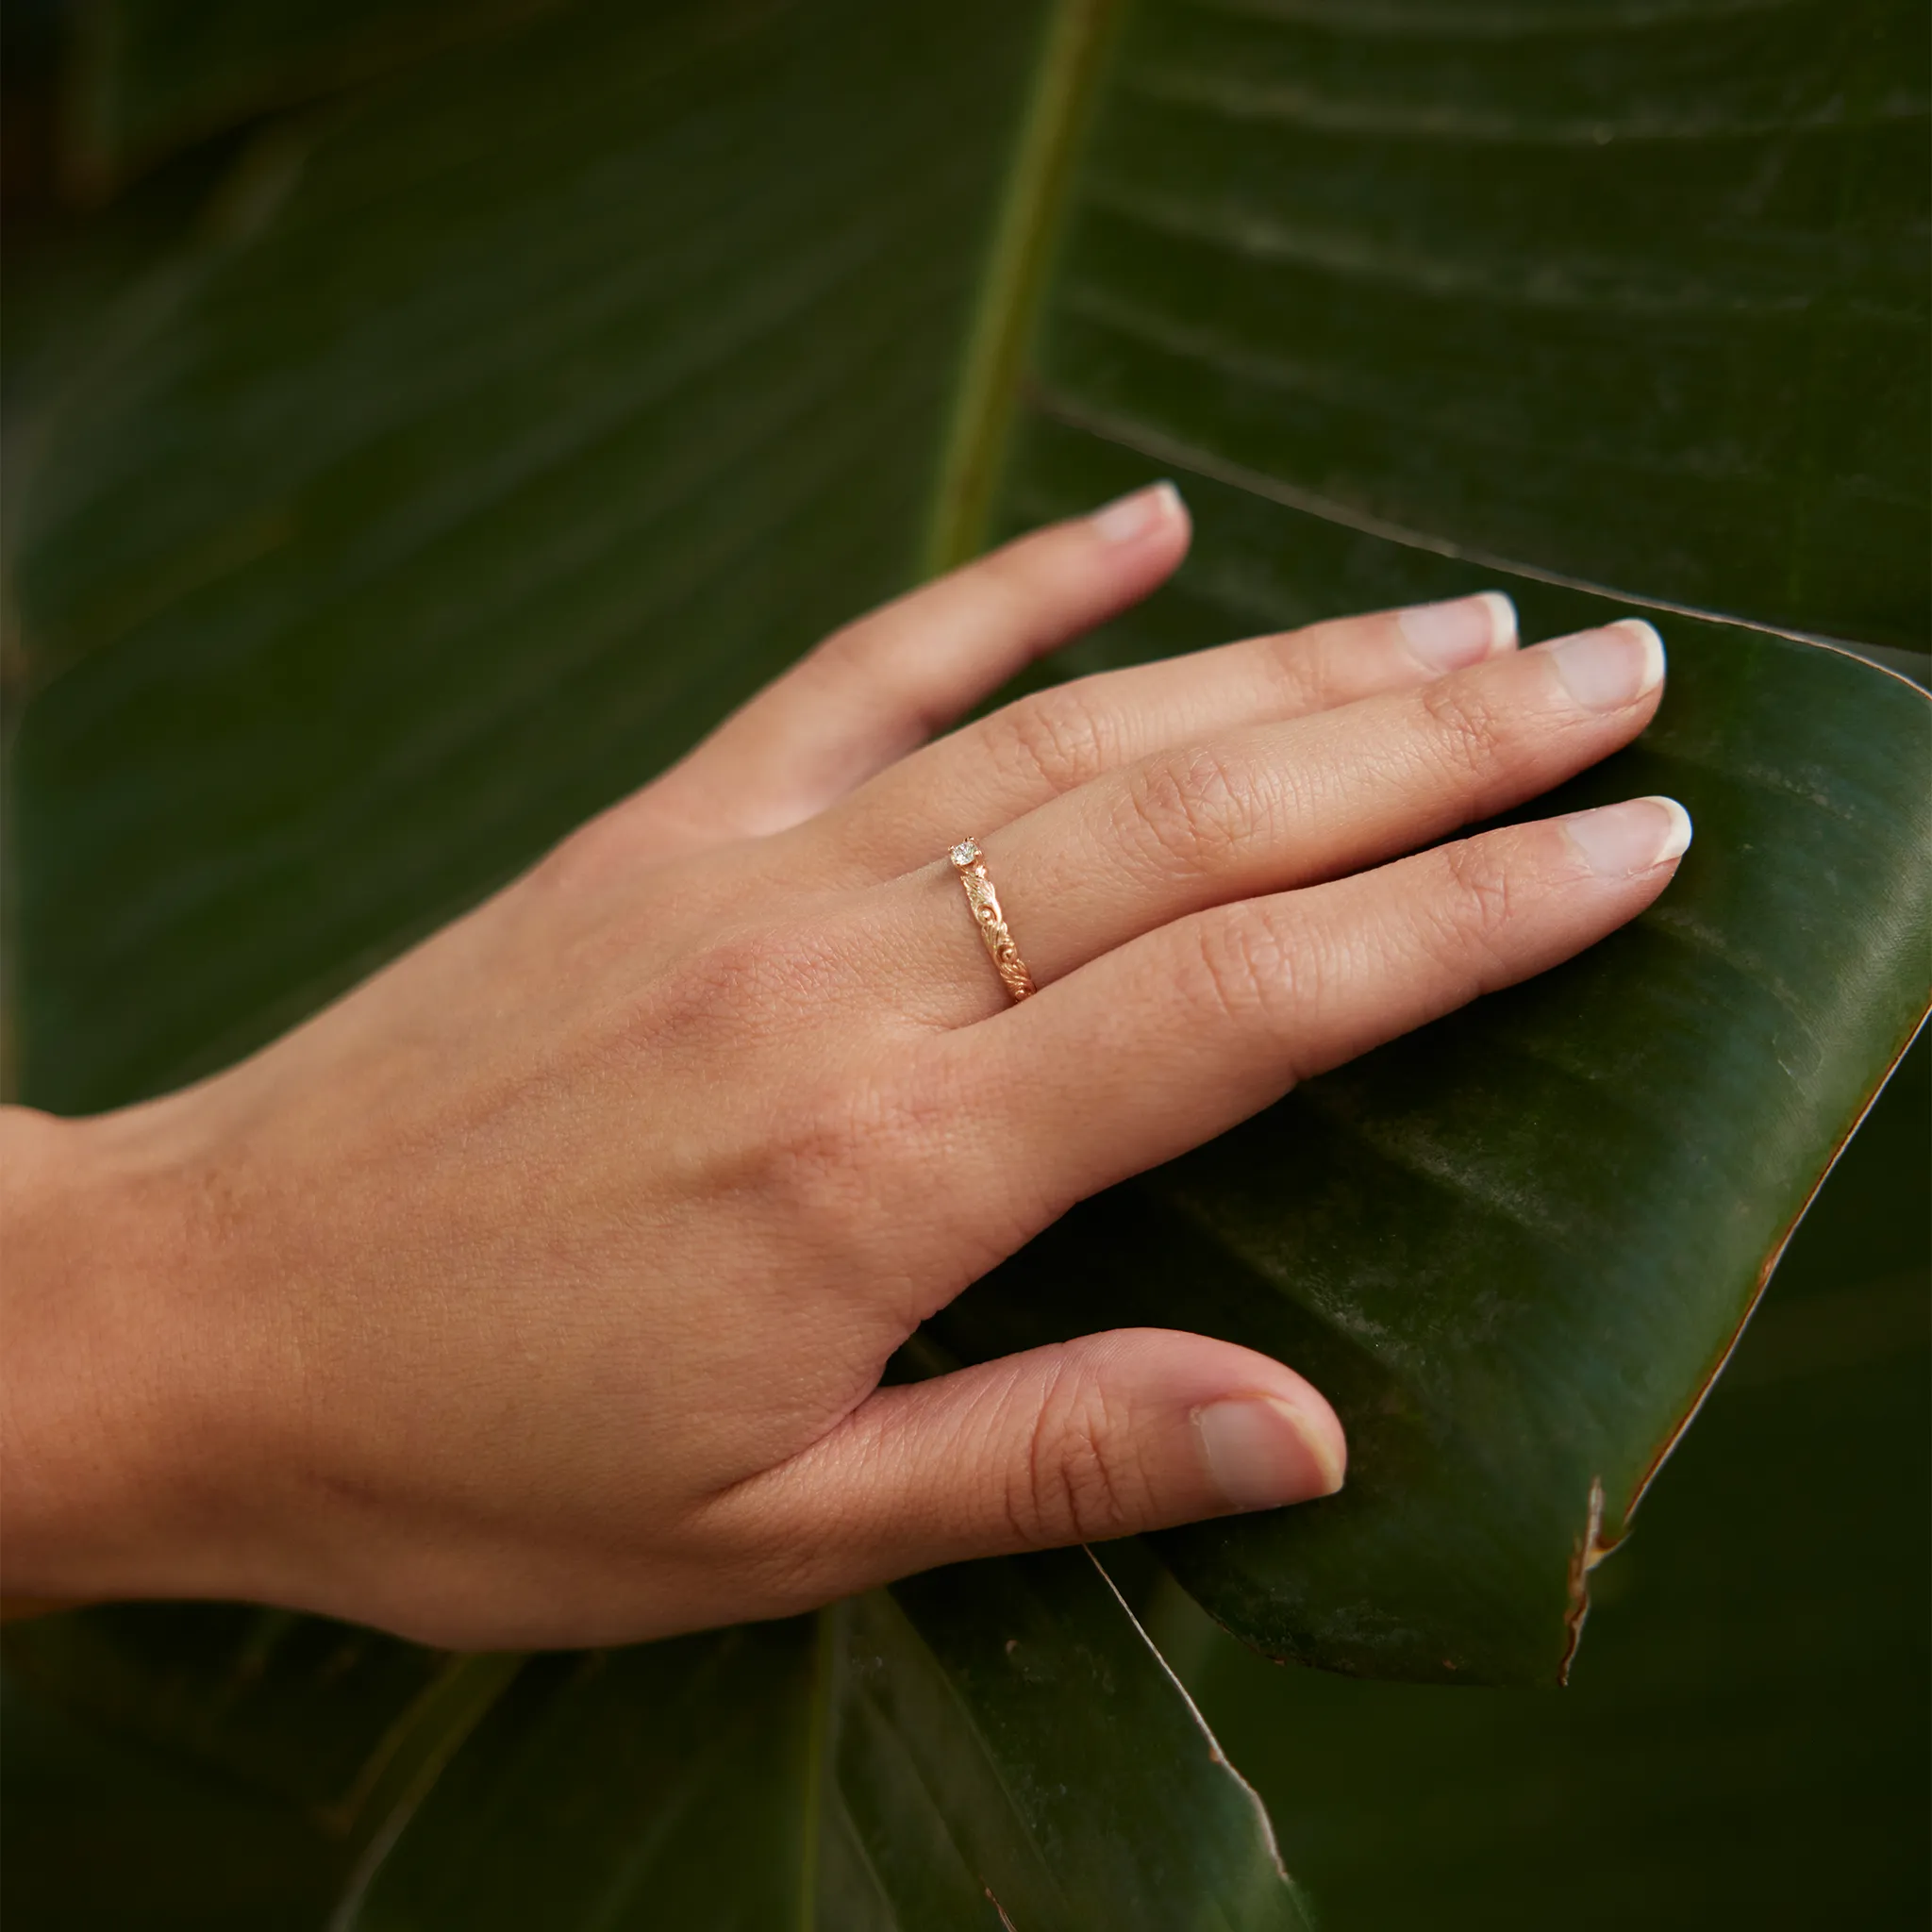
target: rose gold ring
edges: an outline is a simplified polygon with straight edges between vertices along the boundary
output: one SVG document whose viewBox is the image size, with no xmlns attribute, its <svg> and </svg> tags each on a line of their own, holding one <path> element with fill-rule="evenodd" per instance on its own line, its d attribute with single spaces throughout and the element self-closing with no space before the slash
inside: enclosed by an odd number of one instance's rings
<svg viewBox="0 0 1932 1932">
<path fill-rule="evenodd" d="M 1001 909 L 997 894 L 985 867 L 981 848 L 975 840 L 967 839 L 951 848 L 948 857 L 958 876 L 985 947 L 1008 993 L 1015 1003 L 1031 995 L 1037 989 L 1020 955 Z"/>
</svg>

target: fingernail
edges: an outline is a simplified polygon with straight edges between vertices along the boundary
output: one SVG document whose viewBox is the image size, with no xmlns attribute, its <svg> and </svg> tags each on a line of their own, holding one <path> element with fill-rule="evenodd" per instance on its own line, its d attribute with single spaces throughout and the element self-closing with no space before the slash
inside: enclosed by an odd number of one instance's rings
<svg viewBox="0 0 1932 1932">
<path fill-rule="evenodd" d="M 1279 1400 L 1258 1395 L 1224 1400 L 1203 1407 L 1195 1417 L 1213 1480 L 1230 1504 L 1241 1509 L 1275 1507 L 1336 1492 L 1342 1485 L 1345 1465 L 1329 1433 Z"/>
<path fill-rule="evenodd" d="M 1562 821 L 1566 832 L 1594 872 L 1607 876 L 1629 876 L 1676 859 L 1687 850 L 1692 836 L 1692 824 L 1687 810 L 1672 797 L 1650 796 L 1576 814 Z"/>
<path fill-rule="evenodd" d="M 1653 626 L 1641 619 L 1625 618 L 1603 628 L 1588 631 L 1543 647 L 1549 652 L 1564 686 L 1574 700 L 1589 710 L 1607 711 L 1631 704 L 1660 683 L 1666 671 L 1662 641 Z"/>
<path fill-rule="evenodd" d="M 1124 544 L 1146 534 L 1158 525 L 1171 519 L 1182 508 L 1179 493 L 1173 482 L 1164 480 L 1119 498 L 1091 513 L 1090 521 L 1094 530 L 1108 543 Z"/>
<path fill-rule="evenodd" d="M 1461 598 L 1409 608 L 1396 613 L 1407 648 L 1425 666 L 1439 672 L 1467 667 L 1513 643 L 1517 633 L 1516 612 L 1510 599 L 1499 591 L 1491 591 Z"/>
</svg>

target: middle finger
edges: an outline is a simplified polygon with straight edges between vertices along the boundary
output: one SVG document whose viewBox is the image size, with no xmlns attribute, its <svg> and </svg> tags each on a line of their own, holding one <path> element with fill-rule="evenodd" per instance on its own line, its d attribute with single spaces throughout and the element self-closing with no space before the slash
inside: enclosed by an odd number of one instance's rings
<svg viewBox="0 0 1932 1932">
<path fill-rule="evenodd" d="M 1516 647 L 1514 606 L 1501 592 L 1486 591 L 1458 599 L 1319 623 L 1294 632 L 1252 638 L 1209 650 L 1081 678 L 1022 698 L 902 759 L 837 808 L 824 846 L 858 875 L 895 877 L 956 841 L 958 824 L 999 825 L 1117 767 L 1191 736 L 1307 715 L 1370 695 L 1416 686 Z"/>
</svg>

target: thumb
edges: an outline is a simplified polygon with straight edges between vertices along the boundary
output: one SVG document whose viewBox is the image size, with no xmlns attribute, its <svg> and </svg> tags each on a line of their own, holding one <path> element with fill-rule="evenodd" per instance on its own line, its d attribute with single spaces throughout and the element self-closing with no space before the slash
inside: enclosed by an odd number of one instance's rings
<svg viewBox="0 0 1932 1932">
<path fill-rule="evenodd" d="M 838 1590 L 858 1589 L 944 1562 L 1112 1538 L 1220 1515 L 1292 1504 L 1335 1492 L 1341 1485 L 1347 1454 L 1341 1426 L 1325 1399 L 1306 1380 L 1265 1355 L 1199 1335 L 1129 1328 L 1033 1350 L 924 1382 L 881 1389 L 783 1473 L 803 1482 L 791 1494 L 793 1525 L 814 1539 L 823 1562 L 846 1574 L 827 1581 Z"/>
</svg>

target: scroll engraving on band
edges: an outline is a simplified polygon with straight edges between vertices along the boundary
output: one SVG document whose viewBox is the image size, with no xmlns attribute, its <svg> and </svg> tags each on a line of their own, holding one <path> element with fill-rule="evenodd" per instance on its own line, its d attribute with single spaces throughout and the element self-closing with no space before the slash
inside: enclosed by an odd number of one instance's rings
<svg viewBox="0 0 1932 1932">
<path fill-rule="evenodd" d="M 999 976 L 1012 1001 L 1024 999 L 1035 991 L 1034 982 L 1021 957 L 1002 912 L 997 894 L 984 864 L 982 852 L 975 840 L 969 839 L 953 847 L 947 856 L 959 877 L 979 933 Z"/>
</svg>

